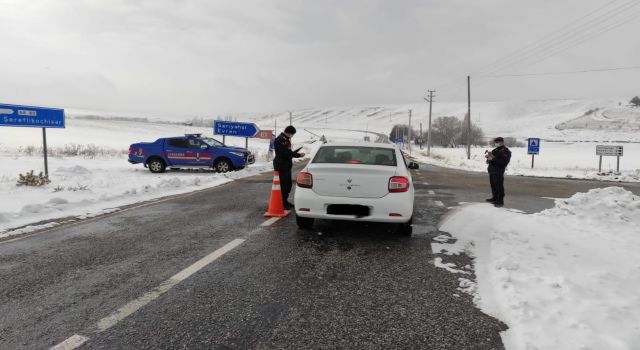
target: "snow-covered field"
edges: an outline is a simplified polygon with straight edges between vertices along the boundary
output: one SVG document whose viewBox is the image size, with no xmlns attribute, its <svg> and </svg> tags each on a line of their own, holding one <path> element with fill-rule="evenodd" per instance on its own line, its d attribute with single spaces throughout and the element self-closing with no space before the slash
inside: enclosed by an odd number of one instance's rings
<svg viewBox="0 0 640 350">
<path fill-rule="evenodd" d="M 510 148 L 512 152 L 512 159 L 507 169 L 506 173 L 510 175 L 520 175 L 546 177 L 555 177 L 633 182 L 640 181 L 640 143 L 605 143 L 609 145 L 623 145 L 625 154 L 620 161 L 620 174 L 616 174 L 616 157 L 603 157 L 602 168 L 602 173 L 597 172 L 599 159 L 595 152 L 596 145 L 601 143 L 584 143 L 580 142 L 570 143 L 542 142 L 541 153 L 535 156 L 534 169 L 531 168 L 531 156 L 527 154 L 527 148 Z M 474 147 L 471 151 L 471 159 L 467 159 L 465 148 L 432 148 L 430 157 L 426 156 L 426 149 L 412 152 L 413 156 L 419 160 L 427 163 L 452 168 L 482 172 L 486 172 L 487 166 L 483 153 L 491 147 L 479 148 Z"/>
<path fill-rule="evenodd" d="M 55 158 L 50 160 L 50 174 L 51 184 L 39 187 L 16 186 L 17 174 L 41 167 L 42 158 L 33 156 L 0 156 L 0 161 L 3 165 L 0 171 L 0 193 L 3 199 L 0 203 L 0 238 L 6 236 L 30 231 L 39 227 L 30 227 L 2 233 L 6 230 L 45 220 L 69 217 L 84 218 L 116 210 L 123 206 L 160 197 L 188 192 L 221 185 L 236 178 L 248 176 L 271 169 L 268 162 L 261 162 L 241 171 L 224 174 L 218 174 L 211 171 L 169 171 L 163 174 L 153 174 L 141 166 L 128 164 L 125 157 L 103 157 L 90 159 L 79 157 L 71 157 Z"/>
<path fill-rule="evenodd" d="M 535 214 L 524 214 L 513 210 L 499 209 L 487 204 L 473 204 L 460 207 L 446 218 L 439 230 L 451 233 L 452 238 L 442 234 L 431 247 L 438 256 L 436 264 L 460 275 L 460 289 L 473 294 L 475 303 L 485 312 L 505 322 L 510 328 L 501 335 L 507 349 L 529 350 L 546 349 L 591 349 L 624 350 L 637 349 L 640 345 L 640 219 L 640 198 L 619 187 L 610 187 L 577 194 L 568 199 L 558 199 L 554 208 Z M 457 254 L 464 251 L 474 257 L 475 282 L 468 279 L 468 271 L 447 261 L 447 255 Z"/>
<path fill-rule="evenodd" d="M 187 133 L 212 134 L 212 128 L 180 125 L 180 119 L 157 116 L 143 116 L 67 109 L 67 129 L 49 129 L 47 133 L 52 183 L 42 188 L 17 188 L 15 184 L 19 174 L 32 170 L 38 173 L 44 169 L 41 157 L 41 130 L 28 128 L 0 128 L 0 231 L 55 217 L 89 214 L 142 200 L 214 186 L 229 180 L 224 176 L 208 173 L 171 172 L 153 176 L 140 167 L 125 163 L 128 144 Z M 490 135 L 520 137 L 536 136 L 544 139 L 640 141 L 636 122 L 625 123 L 639 118 L 637 111 L 618 106 L 620 100 L 581 101 L 577 100 L 551 100 L 545 101 L 473 102 L 472 119 Z M 367 130 L 372 141 L 378 137 L 375 133 L 388 134 L 394 124 L 407 124 L 411 108 L 414 127 L 423 122 L 425 131 L 428 111 L 426 103 L 409 105 L 359 106 L 297 110 L 293 112 L 293 124 L 300 130 L 293 141 L 300 144 L 323 135 L 334 141 L 361 140 L 367 134 L 353 130 Z M 508 170 L 510 174 L 608 179 L 623 181 L 638 181 L 640 170 L 640 148 L 638 144 L 625 144 L 625 153 L 621 165 L 622 175 L 597 175 L 597 159 L 594 154 L 595 143 L 550 143 L 543 141 L 542 152 L 536 159 L 536 169 L 530 169 L 530 159 L 522 149 L 514 149 L 514 159 Z M 433 149 L 433 158 L 426 159 L 417 152 L 413 153 L 427 162 L 469 170 L 484 171 L 483 147 L 473 150 L 473 160 L 466 161 L 463 149 Z M 225 116 L 256 124 L 267 130 L 277 123 L 280 129 L 289 122 L 288 113 L 254 113 Z M 268 168 L 268 141 L 251 139 L 248 147 L 256 156 L 258 164 L 231 176 L 243 176 Z M 466 111 L 465 103 L 435 103 L 433 116 L 463 116 Z M 603 171 L 615 170 L 615 158 L 604 158 Z M 226 138 L 227 145 L 244 146 L 243 138 Z M 601 129 L 602 119 L 615 119 L 616 127 Z M 584 113 L 597 108 L 599 113 L 590 114 L 583 126 Z M 562 122 L 570 122 L 563 128 L 555 127 Z M 124 120 L 120 117 L 145 119 Z"/>
</svg>

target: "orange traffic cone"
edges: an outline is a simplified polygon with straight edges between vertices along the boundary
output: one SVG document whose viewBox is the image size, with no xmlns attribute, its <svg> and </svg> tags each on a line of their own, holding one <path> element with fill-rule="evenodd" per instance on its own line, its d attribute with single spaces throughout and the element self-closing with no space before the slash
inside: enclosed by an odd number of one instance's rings
<svg viewBox="0 0 640 350">
<path fill-rule="evenodd" d="M 279 176 L 279 172 L 275 170 L 274 176 L 268 211 L 263 215 L 266 217 L 283 217 L 287 216 L 290 212 L 284 210 L 282 195 L 280 184 Z"/>
</svg>

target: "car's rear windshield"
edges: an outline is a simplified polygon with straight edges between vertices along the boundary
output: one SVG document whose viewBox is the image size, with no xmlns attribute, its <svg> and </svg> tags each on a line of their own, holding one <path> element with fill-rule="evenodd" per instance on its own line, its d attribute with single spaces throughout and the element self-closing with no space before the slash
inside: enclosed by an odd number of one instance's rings
<svg viewBox="0 0 640 350">
<path fill-rule="evenodd" d="M 374 147 L 346 146 L 324 146 L 319 149 L 312 162 L 315 163 L 353 164 L 396 166 L 397 163 L 394 149 Z"/>
</svg>

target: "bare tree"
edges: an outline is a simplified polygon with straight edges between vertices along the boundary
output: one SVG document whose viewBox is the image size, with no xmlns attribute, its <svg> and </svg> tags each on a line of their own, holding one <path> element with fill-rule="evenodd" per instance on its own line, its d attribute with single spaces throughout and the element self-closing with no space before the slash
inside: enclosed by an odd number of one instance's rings
<svg viewBox="0 0 640 350">
<path fill-rule="evenodd" d="M 434 120 L 432 127 L 433 128 L 432 132 L 433 144 L 435 145 L 439 145 L 443 147 L 455 147 L 457 143 L 457 139 L 456 138 L 459 134 L 461 129 L 462 123 L 458 118 L 450 116 L 446 117 L 439 117 Z"/>
<path fill-rule="evenodd" d="M 471 144 L 475 146 L 482 146 L 485 144 L 484 139 L 484 133 L 481 128 L 477 126 L 472 124 L 471 127 Z M 467 139 L 467 135 L 468 131 L 466 126 L 462 125 L 460 132 L 457 139 L 457 144 L 465 144 Z"/>
</svg>

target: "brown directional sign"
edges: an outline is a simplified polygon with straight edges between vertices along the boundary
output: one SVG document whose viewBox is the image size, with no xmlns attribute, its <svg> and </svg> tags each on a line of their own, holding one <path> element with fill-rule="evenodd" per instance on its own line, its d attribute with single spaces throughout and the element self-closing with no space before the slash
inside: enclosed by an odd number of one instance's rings
<svg viewBox="0 0 640 350">
<path fill-rule="evenodd" d="M 274 132 L 273 130 L 260 130 L 256 135 L 255 137 L 261 139 L 272 139 Z"/>
</svg>

